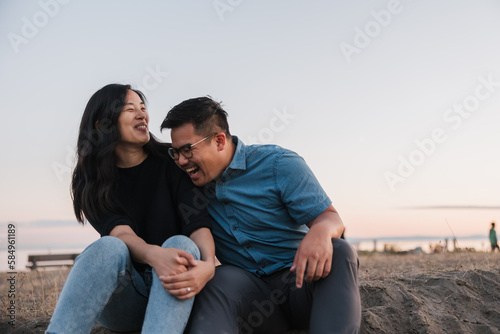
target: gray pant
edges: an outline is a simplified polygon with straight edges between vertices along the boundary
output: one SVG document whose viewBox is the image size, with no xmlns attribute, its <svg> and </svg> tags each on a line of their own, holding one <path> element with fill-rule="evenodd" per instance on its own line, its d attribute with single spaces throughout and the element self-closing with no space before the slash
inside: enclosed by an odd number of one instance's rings
<svg viewBox="0 0 500 334">
<path fill-rule="evenodd" d="M 195 334 L 246 334 L 269 333 L 275 334 L 284 333 L 290 329 L 310 329 L 310 334 L 343 333 L 359 333 L 361 318 L 361 306 L 357 275 L 359 263 L 356 252 L 344 239 L 333 239 L 334 252 L 331 272 L 326 278 L 313 282 L 305 283 L 301 289 L 295 287 L 295 274 L 286 269 L 268 276 L 258 277 L 242 268 L 226 265 L 218 266 L 214 277 L 196 298 L 189 326 L 188 333 Z"/>
</svg>

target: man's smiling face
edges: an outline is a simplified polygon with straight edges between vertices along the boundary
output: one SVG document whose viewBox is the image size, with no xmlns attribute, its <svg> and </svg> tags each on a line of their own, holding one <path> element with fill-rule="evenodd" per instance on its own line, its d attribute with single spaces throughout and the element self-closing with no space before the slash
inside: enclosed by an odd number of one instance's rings
<svg viewBox="0 0 500 334">
<path fill-rule="evenodd" d="M 187 158 L 179 153 L 179 159 L 174 162 L 189 175 L 193 183 L 197 186 L 202 186 L 210 182 L 219 176 L 223 172 L 225 167 L 220 159 L 222 158 L 217 143 L 217 135 L 208 138 L 192 148 L 192 158 Z M 180 148 L 186 145 L 197 143 L 199 141 L 210 135 L 210 133 L 204 134 L 196 134 L 192 123 L 187 123 L 171 130 L 172 147 L 176 148 Z"/>
</svg>

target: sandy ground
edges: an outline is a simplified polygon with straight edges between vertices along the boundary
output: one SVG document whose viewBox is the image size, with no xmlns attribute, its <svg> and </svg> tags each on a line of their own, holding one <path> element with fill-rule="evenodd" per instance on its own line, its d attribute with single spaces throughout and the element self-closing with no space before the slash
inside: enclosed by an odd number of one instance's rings
<svg viewBox="0 0 500 334">
<path fill-rule="evenodd" d="M 360 255 L 359 281 L 363 310 L 361 333 L 500 333 L 500 254 L 480 253 L 450 253 L 444 254 L 403 255 L 371 254 Z M 8 309 L 9 274 L 0 272 L 0 298 L 1 302 L 0 325 L 0 333 L 43 333 L 48 323 L 60 291 L 68 273 L 67 269 L 59 270 L 21 273 L 16 274 L 16 328 L 9 325 Z M 92 332 L 103 334 L 112 333 L 97 325 Z"/>
</svg>

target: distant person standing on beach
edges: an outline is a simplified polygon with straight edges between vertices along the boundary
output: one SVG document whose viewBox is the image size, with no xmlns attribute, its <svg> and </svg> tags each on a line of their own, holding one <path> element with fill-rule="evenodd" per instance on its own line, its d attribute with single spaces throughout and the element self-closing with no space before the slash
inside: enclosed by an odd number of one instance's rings
<svg viewBox="0 0 500 334">
<path fill-rule="evenodd" d="M 168 155 L 169 144 L 159 143 L 149 131 L 149 118 L 142 93 L 131 89 L 129 85 L 110 84 L 97 91 L 88 102 L 81 121 L 77 146 L 77 164 L 73 173 L 72 188 L 73 205 L 77 220 L 82 224 L 87 220 L 101 234 L 101 238 L 90 245 L 78 256 L 61 293 L 46 333 L 90 333 L 96 321 L 114 332 L 141 331 L 145 333 L 183 333 L 190 314 L 194 298 L 215 274 L 215 254 L 210 215 L 202 207 L 186 216 L 184 209 L 194 206 L 195 187 L 185 173 L 179 169 Z M 159 278 L 176 277 L 178 281 L 175 286 L 164 285 Z"/>
<path fill-rule="evenodd" d="M 491 222 L 491 228 L 489 232 L 489 237 L 491 245 L 491 251 L 494 252 L 496 248 L 497 249 L 500 251 L 499 245 L 498 244 L 497 237 L 495 229 L 495 222 Z"/>
</svg>

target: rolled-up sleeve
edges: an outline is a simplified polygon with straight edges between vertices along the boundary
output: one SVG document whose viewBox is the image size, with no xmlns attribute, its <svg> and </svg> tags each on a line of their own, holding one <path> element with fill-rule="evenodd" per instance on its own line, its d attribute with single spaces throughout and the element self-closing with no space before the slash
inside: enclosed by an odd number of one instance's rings
<svg viewBox="0 0 500 334">
<path fill-rule="evenodd" d="M 126 225 L 131 227 L 135 232 L 135 225 L 133 221 L 128 217 L 116 214 L 105 214 L 101 215 L 98 221 L 88 221 L 93 227 L 101 236 L 105 236 L 109 235 L 112 230 L 117 226 L 122 225 Z"/>
<path fill-rule="evenodd" d="M 289 214 L 298 224 L 306 224 L 313 220 L 328 208 L 332 203 L 330 199 L 321 186 L 313 173 L 302 157 L 291 151 L 285 150 L 282 154 L 278 155 L 276 159 L 274 174 L 276 185 L 280 193 L 281 199 L 286 206 Z"/>
</svg>

